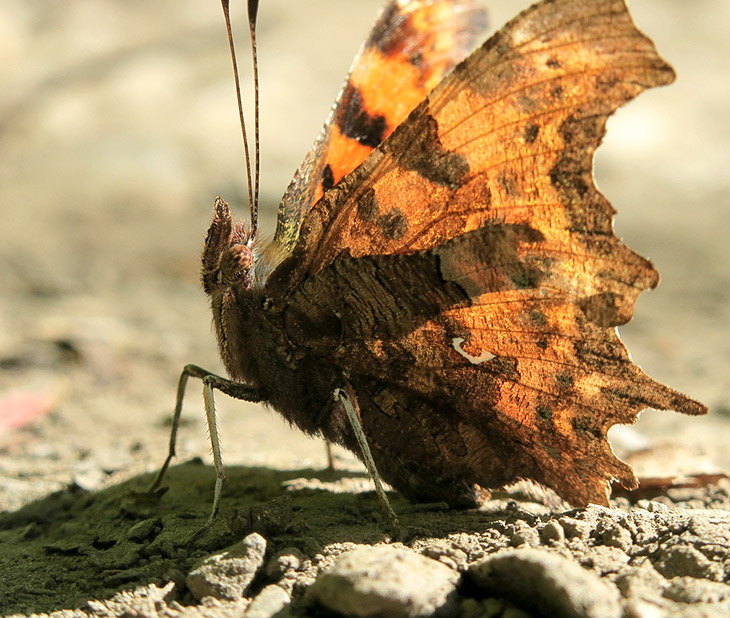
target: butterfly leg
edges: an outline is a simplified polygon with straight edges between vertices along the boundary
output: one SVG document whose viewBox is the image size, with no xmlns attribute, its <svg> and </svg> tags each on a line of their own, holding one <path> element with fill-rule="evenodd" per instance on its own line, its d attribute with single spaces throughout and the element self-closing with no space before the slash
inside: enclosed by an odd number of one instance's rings
<svg viewBox="0 0 730 618">
<path fill-rule="evenodd" d="M 169 444 L 168 454 L 149 491 L 154 492 L 159 487 L 172 459 L 176 453 L 176 443 L 182 408 L 188 377 L 197 377 L 203 381 L 204 391 L 204 404 L 213 453 L 214 465 L 216 472 L 216 481 L 214 493 L 213 505 L 209 519 L 204 529 L 208 528 L 213 523 L 218 510 L 224 477 L 223 465 L 219 438 L 217 428 L 213 390 L 216 389 L 234 398 L 254 402 L 266 399 L 261 391 L 216 375 L 198 366 L 190 364 L 185 366 L 179 379 Z"/>
<path fill-rule="evenodd" d="M 394 534 L 400 536 L 400 528 L 397 516 L 391 506 L 384 489 L 359 419 L 359 407 L 354 389 L 348 380 L 344 380 L 343 387 L 335 389 L 334 394 L 335 398 L 340 401 L 348 417 L 362 454 L 364 463 L 375 486 L 376 494 L 386 517 Z"/>
<path fill-rule="evenodd" d="M 325 444 L 327 463 L 327 470 L 330 472 L 335 471 L 334 456 L 332 448 L 332 444 L 329 440 L 325 439 Z"/>
</svg>

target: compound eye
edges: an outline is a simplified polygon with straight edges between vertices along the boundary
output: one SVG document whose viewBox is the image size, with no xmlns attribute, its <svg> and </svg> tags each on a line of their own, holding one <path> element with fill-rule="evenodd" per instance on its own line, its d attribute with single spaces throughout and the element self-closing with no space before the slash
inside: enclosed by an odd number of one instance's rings
<svg viewBox="0 0 730 618">
<path fill-rule="evenodd" d="M 253 256 L 251 251 L 246 245 L 240 244 L 234 244 L 225 252 L 221 259 L 220 266 L 220 274 L 221 282 L 225 285 L 238 285 L 243 284 L 247 286 L 250 284 L 253 264 Z"/>
</svg>

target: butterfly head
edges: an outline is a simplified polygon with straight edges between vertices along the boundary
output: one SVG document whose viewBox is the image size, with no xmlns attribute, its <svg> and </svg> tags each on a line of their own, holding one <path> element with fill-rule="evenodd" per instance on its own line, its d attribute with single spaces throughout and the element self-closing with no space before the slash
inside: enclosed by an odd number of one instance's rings
<svg viewBox="0 0 730 618">
<path fill-rule="evenodd" d="M 215 203 L 215 212 L 207 234 L 202 256 L 201 280 L 204 291 L 210 298 L 214 326 L 217 336 L 221 358 L 230 376 L 251 385 L 257 384 L 257 374 L 253 355 L 246 353 L 248 342 L 246 334 L 252 313 L 252 303 L 257 295 L 254 291 L 256 278 L 255 265 L 260 261 L 255 258 L 254 236 L 249 226 L 239 221 L 233 221 L 228 204 L 219 197 Z"/>
<path fill-rule="evenodd" d="M 215 213 L 208 231 L 203 252 L 201 279 L 204 290 L 210 297 L 235 287 L 249 289 L 253 286 L 254 259 L 250 229 L 241 221 L 233 222 L 229 206 L 222 198 L 218 197 L 215 203 Z"/>
</svg>

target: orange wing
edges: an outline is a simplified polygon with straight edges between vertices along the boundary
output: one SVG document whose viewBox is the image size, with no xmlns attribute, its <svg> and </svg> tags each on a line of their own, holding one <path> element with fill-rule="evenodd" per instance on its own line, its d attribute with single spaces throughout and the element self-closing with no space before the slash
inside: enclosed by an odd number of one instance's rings
<svg viewBox="0 0 730 618">
<path fill-rule="evenodd" d="M 350 74 L 339 94 L 322 132 L 298 169 L 282 200 L 279 210 L 276 239 L 290 249 L 296 240 L 302 215 L 330 188 L 358 166 L 389 135 L 441 80 L 482 39 L 486 26 L 485 12 L 476 0 L 391 0 L 383 9 L 352 65 Z"/>
<path fill-rule="evenodd" d="M 312 209 L 306 219 L 297 250 L 306 263 L 301 272 L 314 275 L 346 249 L 352 256 L 406 252 L 427 248 L 493 220 L 532 222 L 537 228 L 547 230 L 559 245 L 573 245 L 581 234 L 612 235 L 612 209 L 592 181 L 592 156 L 605 131 L 605 121 L 616 109 L 648 87 L 671 83 L 675 72 L 657 54 L 652 43 L 636 29 L 622 0 L 563 0 L 538 3 L 508 24 L 450 74 L 381 147 Z"/>
<path fill-rule="evenodd" d="M 637 483 L 631 469 L 613 455 L 605 435 L 612 424 L 633 422 L 642 408 L 674 409 L 689 414 L 705 414 L 706 407 L 652 380 L 633 364 L 614 327 L 631 319 L 637 294 L 659 282 L 652 264 L 623 245 L 612 231 L 613 210 L 592 180 L 592 160 L 610 114 L 646 88 L 672 82 L 675 74 L 633 24 L 622 0 L 544 0 L 517 17 L 455 69 L 364 163 L 330 191 L 306 214 L 294 253 L 272 275 L 266 287 L 271 298 L 285 299 L 284 316 L 290 340 L 317 360 L 348 374 L 359 399 L 363 425 L 384 479 L 412 498 L 470 502 L 480 487 L 495 487 L 525 476 L 544 483 L 574 504 L 605 503 L 612 478 L 631 488 Z M 410 449 L 393 453 L 393 437 L 399 434 Z"/>
</svg>

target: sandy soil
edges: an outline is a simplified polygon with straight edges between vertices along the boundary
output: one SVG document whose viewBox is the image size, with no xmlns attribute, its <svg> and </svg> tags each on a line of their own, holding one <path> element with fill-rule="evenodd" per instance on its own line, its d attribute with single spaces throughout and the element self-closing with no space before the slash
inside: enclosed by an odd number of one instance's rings
<svg viewBox="0 0 730 618">
<path fill-rule="evenodd" d="M 0 10 L 0 206 L 0 412 L 37 410 L 39 417 L 19 427 L 0 426 L 0 507 L 11 514 L 2 526 L 13 533 L 0 541 L 18 546 L 27 561 L 47 563 L 52 555 L 76 555 L 67 547 L 40 550 L 43 528 L 17 537 L 19 521 L 11 513 L 23 505 L 52 510 L 65 501 L 78 509 L 79 492 L 96 502 L 128 480 L 138 490 L 148 481 L 136 476 L 153 470 L 164 458 L 177 374 L 187 361 L 219 370 L 207 307 L 197 282 L 198 258 L 215 194 L 242 204 L 241 159 L 227 48 L 218 4 L 197 0 L 121 3 L 104 0 L 63 5 L 6 0 Z M 617 448 L 668 445 L 648 463 L 670 473 L 679 445 L 690 454 L 690 472 L 730 465 L 730 273 L 729 212 L 730 106 L 729 4 L 724 0 L 681 2 L 637 0 L 632 8 L 635 19 L 679 72 L 675 85 L 646 93 L 612 120 L 595 168 L 599 186 L 618 210 L 616 229 L 630 246 L 653 260 L 664 278 L 659 288 L 641 297 L 634 322 L 620 330 L 636 360 L 649 374 L 707 403 L 713 412 L 701 419 L 648 411 L 630 435 L 622 434 Z M 261 7 L 262 130 L 264 229 L 273 234 L 273 213 L 289 177 L 316 134 L 379 3 L 374 0 L 294 3 L 272 0 Z M 235 496 L 235 484 L 265 501 L 279 492 L 246 489 L 246 479 L 278 488 L 283 478 L 314 477 L 326 465 L 322 445 L 299 435 L 262 407 L 219 399 L 225 461 L 238 469 L 226 495 Z M 40 589 L 22 600 L 0 596 L 1 613 L 61 610 L 163 577 L 140 570 L 98 588 L 91 580 L 59 598 Z M 197 385 L 192 383 L 178 450 L 180 462 L 209 455 Z M 495 27 L 529 2 L 490 2 Z M 362 488 L 358 466 L 347 453 L 337 453 L 343 476 Z M 173 487 L 162 499 L 166 512 L 198 512 L 198 505 L 177 504 Z M 363 542 L 380 538 L 376 524 L 349 537 L 346 529 L 337 540 Z M 342 505 L 344 520 L 360 507 L 352 496 Z M 458 519 L 430 531 L 436 536 L 461 526 Z M 169 577 L 178 579 L 180 566 L 171 555 Z M 197 498 L 204 507 L 212 494 L 212 483 Z M 129 571 L 136 559 L 119 557 Z M 54 588 L 52 569 L 44 586 Z M 19 573 L 0 572 L 6 582 Z M 213 477 L 209 466 L 198 472 Z"/>
</svg>

